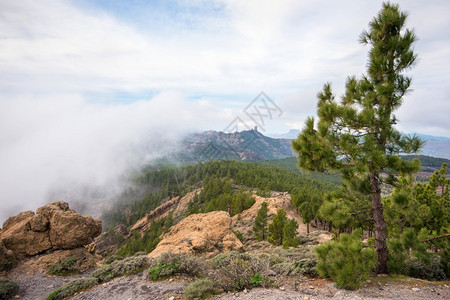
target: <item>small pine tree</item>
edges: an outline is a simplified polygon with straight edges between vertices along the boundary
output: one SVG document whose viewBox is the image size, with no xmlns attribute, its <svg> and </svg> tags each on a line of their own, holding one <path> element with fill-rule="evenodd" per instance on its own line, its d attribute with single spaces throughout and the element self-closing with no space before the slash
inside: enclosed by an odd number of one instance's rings
<svg viewBox="0 0 450 300">
<path fill-rule="evenodd" d="M 296 247 L 300 242 L 297 236 L 297 232 L 298 224 L 296 220 L 294 219 L 290 219 L 286 224 L 284 227 L 283 232 L 284 235 L 283 248 L 286 249 L 290 247 Z"/>
<path fill-rule="evenodd" d="M 315 248 L 317 260 L 317 264 L 316 268 L 320 276 L 324 278 L 330 277 L 335 280 L 337 286 L 341 288 L 353 290 L 359 287 L 361 283 L 368 279 L 370 271 L 373 270 L 376 264 L 376 254 L 374 248 L 364 248 L 361 239 L 362 230 L 356 230 L 350 235 L 346 234 L 342 234 L 338 240 L 324 243 Z"/>
<path fill-rule="evenodd" d="M 310 232 L 310 223 L 314 218 L 314 212 L 310 202 L 303 202 L 300 206 L 300 211 L 303 221 L 307 226 L 307 234 L 311 233 Z"/>
<path fill-rule="evenodd" d="M 269 230 L 270 236 L 269 234 L 268 241 L 271 243 L 275 245 L 281 245 L 283 244 L 284 236 L 284 228 L 288 220 L 286 216 L 286 212 L 282 209 L 279 209 L 273 219 L 273 221 L 269 226 Z"/>
<path fill-rule="evenodd" d="M 268 233 L 267 229 L 268 209 L 268 203 L 264 201 L 261 205 L 260 209 L 259 209 L 254 223 L 253 230 L 258 241 L 259 240 L 266 240 L 267 238 Z"/>
</svg>

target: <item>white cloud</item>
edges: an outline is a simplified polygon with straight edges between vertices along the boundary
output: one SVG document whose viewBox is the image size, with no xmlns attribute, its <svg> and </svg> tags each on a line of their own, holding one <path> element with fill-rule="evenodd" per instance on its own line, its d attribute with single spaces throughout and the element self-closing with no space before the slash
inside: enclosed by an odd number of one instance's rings
<svg viewBox="0 0 450 300">
<path fill-rule="evenodd" d="M 149 100 L 142 100 L 127 104 L 102 104 L 90 103 L 78 96 L 56 95 L 48 98 L 22 97 L 9 101 L 4 99 L 0 100 L 0 129 L 0 164 L 2 168 L 0 174 L 1 203 L 2 207 L 13 205 L 13 212 L 23 209 L 34 209 L 48 199 L 49 193 L 56 188 L 69 189 L 71 185 L 82 186 L 103 186 L 116 180 L 125 172 L 140 166 L 144 163 L 173 151 L 178 145 L 180 138 L 189 129 L 206 130 L 221 120 L 228 121 L 229 111 L 218 110 L 206 100 L 198 101 L 188 101 L 176 93 L 162 93 Z M 0 216 L 1 220 L 11 212 L 5 208 Z"/>
</svg>

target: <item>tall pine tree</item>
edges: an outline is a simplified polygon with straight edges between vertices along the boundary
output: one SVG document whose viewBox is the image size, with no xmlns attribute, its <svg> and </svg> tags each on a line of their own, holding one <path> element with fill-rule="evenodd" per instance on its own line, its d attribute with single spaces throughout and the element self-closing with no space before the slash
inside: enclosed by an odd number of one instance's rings
<svg viewBox="0 0 450 300">
<path fill-rule="evenodd" d="M 352 77 L 348 78 L 345 92 L 340 103 L 336 100 L 329 83 L 325 84 L 323 90 L 318 93 L 318 123 L 311 117 L 307 119 L 304 129 L 293 143 L 293 148 L 299 155 L 299 165 L 304 168 L 316 170 L 335 169 L 341 170 L 345 183 L 356 193 L 360 193 L 370 197 L 375 233 L 375 248 L 377 252 L 377 273 L 387 273 L 387 247 L 386 243 L 387 233 L 381 198 L 381 183 L 395 184 L 397 174 L 406 174 L 415 171 L 419 166 L 418 161 L 406 162 L 399 157 L 398 153 L 413 153 L 418 151 L 423 143 L 419 138 L 403 135 L 393 127 L 397 122 L 394 112 L 399 108 L 411 84 L 411 79 L 404 74 L 417 61 L 412 47 L 416 38 L 413 30 L 405 29 L 407 14 L 401 11 L 398 5 L 383 3 L 381 11 L 369 24 L 369 30 L 362 33 L 359 40 L 370 47 L 367 73 L 359 79 Z"/>
</svg>

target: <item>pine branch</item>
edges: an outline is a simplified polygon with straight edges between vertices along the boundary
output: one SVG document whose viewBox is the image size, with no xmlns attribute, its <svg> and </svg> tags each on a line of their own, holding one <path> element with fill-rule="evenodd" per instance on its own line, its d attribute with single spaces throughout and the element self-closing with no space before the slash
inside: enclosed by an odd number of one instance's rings
<svg viewBox="0 0 450 300">
<path fill-rule="evenodd" d="M 427 240 L 422 241 L 422 242 L 426 242 L 431 241 L 437 239 L 448 237 L 450 237 L 450 233 L 449 233 L 439 236 L 427 239 Z"/>
</svg>

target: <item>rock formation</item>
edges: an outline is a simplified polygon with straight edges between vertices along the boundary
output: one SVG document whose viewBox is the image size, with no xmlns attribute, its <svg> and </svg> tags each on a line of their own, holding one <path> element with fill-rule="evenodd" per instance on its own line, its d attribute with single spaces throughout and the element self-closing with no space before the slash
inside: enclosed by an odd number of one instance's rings
<svg viewBox="0 0 450 300">
<path fill-rule="evenodd" d="M 69 208 L 68 202 L 57 201 L 46 205 L 37 209 L 36 213 L 30 211 L 22 212 L 15 216 L 9 218 L 3 223 L 3 227 L 0 236 L 0 266 L 5 260 L 7 256 L 2 253 L 9 253 L 2 250 L 2 247 L 13 252 L 16 259 L 20 259 L 38 254 L 48 250 L 74 249 L 91 243 L 101 232 L 101 221 L 95 220 L 91 217 L 87 216 L 82 216 Z"/>
<path fill-rule="evenodd" d="M 136 230 L 141 230 L 146 231 L 144 230 L 148 229 L 150 223 L 154 220 L 168 212 L 170 210 L 177 206 L 177 205 L 180 201 L 181 197 L 176 197 L 164 202 L 152 211 L 136 222 L 130 230 L 130 232 L 132 232 Z"/>
<path fill-rule="evenodd" d="M 169 200 L 164 202 L 135 223 L 130 230 L 130 235 L 133 231 L 140 230 L 142 235 L 143 233 L 150 228 L 151 222 L 157 219 L 167 216 L 170 211 L 174 212 L 173 213 L 173 217 L 178 220 L 183 218 L 187 209 L 189 203 L 194 197 L 200 193 L 202 189 L 200 188 L 188 193 L 183 197 L 175 197 Z"/>
<path fill-rule="evenodd" d="M 156 248 L 149 254 L 149 257 L 156 257 L 165 252 L 180 253 L 205 253 L 210 256 L 216 255 L 221 252 L 228 252 L 233 250 L 242 251 L 244 246 L 232 231 L 231 225 L 232 221 L 230 216 L 225 211 L 215 211 L 210 213 L 190 215 L 174 226 L 171 229 L 163 238 Z"/>
</svg>

